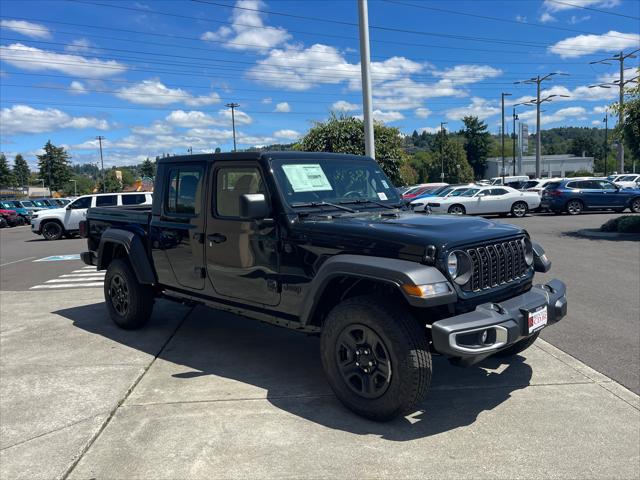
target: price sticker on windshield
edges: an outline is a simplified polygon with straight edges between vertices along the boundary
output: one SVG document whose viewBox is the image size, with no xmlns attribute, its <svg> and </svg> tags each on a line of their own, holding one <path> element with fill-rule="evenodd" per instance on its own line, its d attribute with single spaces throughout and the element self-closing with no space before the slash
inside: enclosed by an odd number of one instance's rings
<svg viewBox="0 0 640 480">
<path fill-rule="evenodd" d="M 288 165 L 283 165 L 282 168 L 294 192 L 332 191 L 333 189 L 322 167 L 318 164 L 292 164 Z"/>
</svg>

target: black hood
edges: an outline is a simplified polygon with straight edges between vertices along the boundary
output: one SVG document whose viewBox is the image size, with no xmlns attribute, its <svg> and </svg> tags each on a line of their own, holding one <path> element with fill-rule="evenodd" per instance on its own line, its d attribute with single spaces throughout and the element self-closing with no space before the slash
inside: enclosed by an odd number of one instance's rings
<svg viewBox="0 0 640 480">
<path fill-rule="evenodd" d="M 412 256 L 423 255 L 424 249 L 427 245 L 434 245 L 440 251 L 453 247 L 512 237 L 524 233 L 524 230 L 517 226 L 501 223 L 477 217 L 450 215 L 429 215 L 401 212 L 397 215 L 385 215 L 379 212 L 361 213 L 353 215 L 346 214 L 338 217 L 309 217 L 294 223 L 294 230 L 308 238 L 313 243 L 326 241 L 334 245 L 340 244 L 348 249 L 365 250 L 370 253 L 380 249 L 391 249 L 399 253 L 403 252 Z"/>
</svg>

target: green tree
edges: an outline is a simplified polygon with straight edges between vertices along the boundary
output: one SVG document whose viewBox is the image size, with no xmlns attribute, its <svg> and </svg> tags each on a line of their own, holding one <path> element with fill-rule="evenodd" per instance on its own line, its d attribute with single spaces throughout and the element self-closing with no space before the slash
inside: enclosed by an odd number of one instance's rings
<svg viewBox="0 0 640 480">
<path fill-rule="evenodd" d="M 25 186 L 29 184 L 29 180 L 31 172 L 27 163 L 21 154 L 17 154 L 14 159 L 13 174 L 16 184 L 20 186 Z"/>
<path fill-rule="evenodd" d="M 297 146 L 298 150 L 321 152 L 331 152 L 364 155 L 365 151 L 364 144 L 364 126 L 363 121 L 354 117 L 348 117 L 343 115 L 337 116 L 333 112 L 327 122 L 318 122 L 310 129 Z M 402 137 L 398 128 L 388 127 L 380 123 L 374 123 L 374 131 L 376 160 L 384 171 L 394 184 L 401 184 L 400 165 L 405 156 L 402 146 Z"/>
<path fill-rule="evenodd" d="M 614 131 L 617 139 L 622 139 L 625 145 L 635 159 L 640 159 L 640 82 L 631 83 L 632 87 L 628 88 L 625 93 L 625 101 L 623 111 L 624 117 L 624 121 L 622 125 L 617 125 Z M 612 107 L 614 111 L 619 112 L 619 104 L 615 103 Z M 640 74 L 640 67 L 636 70 Z M 625 162 L 627 159 L 625 154 L 625 156 Z"/>
<path fill-rule="evenodd" d="M 61 189 L 64 185 L 68 183 L 72 175 L 72 170 L 69 163 L 70 155 L 65 151 L 64 147 L 57 147 L 49 140 L 44 147 L 44 153 L 37 156 L 40 176 L 45 182 L 51 190 L 56 190 Z"/>
<path fill-rule="evenodd" d="M 62 193 L 67 196 L 71 196 L 75 194 L 77 190 L 77 195 L 83 195 L 93 193 L 94 189 L 96 185 L 95 181 L 88 175 L 74 175 L 71 180 L 75 180 L 76 183 L 69 181 L 62 189 Z"/>
<path fill-rule="evenodd" d="M 0 187 L 8 187 L 14 185 L 14 177 L 10 169 L 5 155 L 0 153 Z"/>
<path fill-rule="evenodd" d="M 449 137 L 444 133 L 438 135 L 436 139 L 436 146 L 433 155 L 433 160 L 430 166 L 429 177 L 432 181 L 439 181 L 443 167 L 445 176 L 444 181 L 453 184 L 471 182 L 474 177 L 474 172 L 467 160 L 465 149 L 460 141 Z"/>
<path fill-rule="evenodd" d="M 115 172 L 115 168 L 105 171 L 104 186 L 102 180 L 98 181 L 97 190 L 100 193 L 106 192 L 107 193 L 116 192 L 120 192 L 122 189 L 122 183 L 118 179 Z"/>
<path fill-rule="evenodd" d="M 418 174 L 408 161 L 404 161 L 400 167 L 400 173 L 401 181 L 402 185 L 415 185 L 418 181 Z"/>
<path fill-rule="evenodd" d="M 414 183 L 426 183 L 429 179 L 429 174 L 433 161 L 433 154 L 430 152 L 422 151 L 418 151 L 412 155 L 409 161 L 409 164 L 416 173 L 418 177 Z"/>
<path fill-rule="evenodd" d="M 129 186 L 134 184 L 136 180 L 136 177 L 133 172 L 130 168 L 118 168 L 121 172 L 122 178 L 122 182 L 123 186 Z"/>
<path fill-rule="evenodd" d="M 153 178 L 155 177 L 156 169 L 156 164 L 153 162 L 147 157 L 145 161 L 141 164 L 140 169 L 140 175 L 144 177 L 149 177 Z"/>
<path fill-rule="evenodd" d="M 461 132 L 465 140 L 464 144 L 464 148 L 468 162 L 471 166 L 473 170 L 475 178 L 482 178 L 486 167 L 486 159 L 490 151 L 492 142 L 490 133 L 488 131 L 486 123 L 480 120 L 475 116 L 465 116 L 463 119 L 464 127 Z"/>
</svg>

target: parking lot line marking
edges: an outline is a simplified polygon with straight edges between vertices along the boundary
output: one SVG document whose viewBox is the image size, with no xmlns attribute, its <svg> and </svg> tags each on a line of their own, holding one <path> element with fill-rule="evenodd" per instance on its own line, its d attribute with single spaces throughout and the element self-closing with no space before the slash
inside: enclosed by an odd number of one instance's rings
<svg viewBox="0 0 640 480">
<path fill-rule="evenodd" d="M 31 256 L 33 257 L 29 257 L 14 261 L 5 263 L 4 264 L 0 264 L 0 267 L 17 263 L 24 261 L 29 260 L 36 258 L 36 257 Z"/>
<path fill-rule="evenodd" d="M 103 277 L 84 277 L 80 278 L 67 278 L 61 279 L 61 278 L 49 280 L 44 283 L 50 284 L 48 283 L 55 283 L 78 282 L 85 282 L 102 281 Z"/>
<path fill-rule="evenodd" d="M 45 257 L 34 261 L 35 262 L 61 261 L 74 260 L 79 260 L 81 255 L 77 254 L 70 254 L 68 255 L 57 255 Z"/>
<path fill-rule="evenodd" d="M 66 274 L 60 275 L 60 278 L 84 277 L 99 276 L 104 276 L 106 272 L 94 272 L 92 273 L 84 273 Z"/>
<path fill-rule="evenodd" d="M 70 273 L 87 273 L 87 270 L 85 269 L 82 269 L 78 270 L 74 270 Z M 95 267 L 91 267 L 94 268 L 95 270 Z"/>
<path fill-rule="evenodd" d="M 70 283 L 60 284 L 53 284 L 37 285 L 30 288 L 30 290 L 41 289 L 50 289 L 73 288 L 96 287 L 101 287 L 105 284 L 102 282 L 95 282 L 91 283 L 74 283 L 68 284 Z"/>
</svg>

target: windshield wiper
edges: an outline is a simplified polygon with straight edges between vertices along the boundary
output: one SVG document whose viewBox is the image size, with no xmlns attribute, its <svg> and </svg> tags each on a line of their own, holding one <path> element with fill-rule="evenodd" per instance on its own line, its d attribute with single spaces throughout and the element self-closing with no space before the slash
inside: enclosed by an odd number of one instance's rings
<svg viewBox="0 0 640 480">
<path fill-rule="evenodd" d="M 356 199 L 358 200 L 346 201 L 341 201 L 338 203 L 343 204 L 359 204 L 370 203 L 389 209 L 395 209 L 399 207 L 395 206 L 394 206 L 382 203 L 374 200 L 368 199 Z"/>
<path fill-rule="evenodd" d="M 346 207 L 342 205 L 334 204 L 329 202 L 321 201 L 322 202 L 317 202 L 297 203 L 291 204 L 292 209 L 293 208 L 316 207 L 330 207 L 350 212 L 350 213 L 354 213 L 357 211 L 350 208 Z"/>
</svg>

